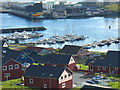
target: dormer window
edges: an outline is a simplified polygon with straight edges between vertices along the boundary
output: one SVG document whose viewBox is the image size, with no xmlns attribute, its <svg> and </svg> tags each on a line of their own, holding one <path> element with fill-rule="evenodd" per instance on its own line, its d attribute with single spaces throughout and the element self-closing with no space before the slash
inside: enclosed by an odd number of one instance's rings
<svg viewBox="0 0 120 90">
<path fill-rule="evenodd" d="M 24 53 L 21 57 L 21 58 L 25 58 L 25 54 Z"/>
</svg>

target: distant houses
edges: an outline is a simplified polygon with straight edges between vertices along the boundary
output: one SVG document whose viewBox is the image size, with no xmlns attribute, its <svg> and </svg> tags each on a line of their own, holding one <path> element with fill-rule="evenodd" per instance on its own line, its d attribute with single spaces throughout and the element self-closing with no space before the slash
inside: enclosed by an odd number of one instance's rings
<svg viewBox="0 0 120 90">
<path fill-rule="evenodd" d="M 75 55 L 83 54 L 87 52 L 82 46 L 69 45 L 65 45 L 60 51 L 60 54 Z"/>
<path fill-rule="evenodd" d="M 40 88 L 72 88 L 73 84 L 73 71 L 77 71 L 78 68 L 76 66 L 76 61 L 74 56 L 83 55 L 89 55 L 89 53 L 80 46 L 65 45 L 61 51 L 60 52 L 60 53 L 55 54 L 53 49 L 49 48 L 30 47 L 23 50 L 17 51 L 11 50 L 8 48 L 3 48 L 2 52 L 0 55 L 0 56 L 2 59 L 2 61 L 0 61 L 3 64 L 0 66 L 2 73 L 1 81 L 2 79 L 2 81 L 20 78 L 23 76 L 24 78 L 24 85 L 29 87 Z M 120 51 L 108 51 L 105 57 L 103 58 L 91 59 L 87 60 L 86 65 L 90 66 L 89 67 L 89 71 L 94 72 L 112 73 L 116 74 L 120 74 L 120 65 L 118 62 L 120 54 Z M 28 67 L 23 67 L 26 65 L 28 65 Z M 42 50 L 42 54 L 41 52 Z"/>
<path fill-rule="evenodd" d="M 24 75 L 23 74 L 24 78 L 24 82 L 25 86 L 39 88 L 72 88 L 73 73 L 69 68 L 65 67 L 61 67 L 55 66 L 57 67 L 49 66 L 33 65 L 31 65 L 26 71 Z"/>
<path fill-rule="evenodd" d="M 95 72 L 112 73 L 115 74 L 119 74 L 120 72 L 120 65 L 119 61 L 120 55 L 120 51 L 108 51 L 106 55 L 103 59 L 98 59 L 90 63 L 89 64 L 89 70 Z"/>
</svg>

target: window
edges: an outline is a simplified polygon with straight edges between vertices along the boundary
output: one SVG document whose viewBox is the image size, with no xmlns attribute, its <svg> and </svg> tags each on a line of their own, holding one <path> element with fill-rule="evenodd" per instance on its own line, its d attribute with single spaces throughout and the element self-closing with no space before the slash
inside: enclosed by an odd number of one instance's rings
<svg viewBox="0 0 120 90">
<path fill-rule="evenodd" d="M 62 88 L 66 88 L 64 87 L 66 86 L 64 82 L 62 85 Z"/>
<path fill-rule="evenodd" d="M 69 73 L 68 76 L 69 77 L 72 75 Z"/>
<path fill-rule="evenodd" d="M 103 70 L 106 70 L 106 67 L 103 67 Z"/>
<path fill-rule="evenodd" d="M 47 88 L 47 84 L 44 84 L 44 88 Z"/>
<path fill-rule="evenodd" d="M 31 85 L 32 83 L 33 85 L 33 79 L 29 79 Z"/>
<path fill-rule="evenodd" d="M 13 65 L 9 65 L 9 70 L 13 69 Z"/>
<path fill-rule="evenodd" d="M 7 66 L 3 66 L 3 70 L 7 70 Z"/>
<path fill-rule="evenodd" d="M 55 66 L 57 65 L 52 65 Z"/>
<path fill-rule="evenodd" d="M 24 53 L 21 57 L 21 58 L 25 58 L 25 54 Z"/>
<path fill-rule="evenodd" d="M 18 69 L 19 67 L 19 65 L 17 64 L 15 64 L 15 69 Z"/>
<path fill-rule="evenodd" d="M 67 78 L 67 75 L 65 75 L 65 78 Z"/>
<path fill-rule="evenodd" d="M 119 68 L 115 68 L 116 72 L 118 69 Z"/>
<path fill-rule="evenodd" d="M 98 70 L 101 70 L 101 67 L 98 66 Z"/>
<path fill-rule="evenodd" d="M 5 72 L 4 77 L 10 77 L 10 73 L 6 73 Z"/>
<path fill-rule="evenodd" d="M 63 76 L 61 76 L 61 79 L 63 79 Z"/>
</svg>

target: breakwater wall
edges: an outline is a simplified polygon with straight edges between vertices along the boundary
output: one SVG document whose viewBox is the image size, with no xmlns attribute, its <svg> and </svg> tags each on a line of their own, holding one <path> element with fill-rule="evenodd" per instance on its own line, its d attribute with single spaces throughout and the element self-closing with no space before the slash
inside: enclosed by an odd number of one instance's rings
<svg viewBox="0 0 120 90">
<path fill-rule="evenodd" d="M 26 31 L 39 31 L 48 30 L 44 27 L 26 27 L 24 28 L 14 28 L 4 29 L 0 29 L 1 32 L 4 33 L 14 33 L 15 31 L 19 32 Z"/>
</svg>

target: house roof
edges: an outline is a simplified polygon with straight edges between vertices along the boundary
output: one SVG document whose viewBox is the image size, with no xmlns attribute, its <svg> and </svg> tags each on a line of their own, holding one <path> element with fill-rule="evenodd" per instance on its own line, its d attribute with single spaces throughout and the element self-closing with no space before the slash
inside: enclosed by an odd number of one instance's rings
<svg viewBox="0 0 120 90">
<path fill-rule="evenodd" d="M 32 52 L 36 50 L 29 49 L 25 48 L 27 49 L 23 49 L 22 52 L 24 52 L 28 54 L 32 53 Z"/>
<path fill-rule="evenodd" d="M 85 65 L 89 65 L 88 64 L 95 61 L 95 59 L 88 59 L 85 64 Z"/>
<path fill-rule="evenodd" d="M 51 78 L 59 78 L 63 72 L 67 67 L 62 67 L 54 66 L 56 67 L 52 66 L 47 66 L 35 65 L 31 65 L 26 71 L 23 76 L 33 77 L 44 78 L 50 78 L 50 73 L 51 75 L 52 73 L 52 77 Z"/>
<path fill-rule="evenodd" d="M 120 63 L 118 62 L 120 57 L 120 51 L 108 51 L 106 55 L 103 59 L 96 60 L 94 64 L 92 65 L 95 66 L 99 66 L 112 67 L 119 67 L 120 69 Z"/>
<path fill-rule="evenodd" d="M 7 50 L 3 50 L 2 52 L 2 56 L 11 58 L 15 60 L 16 60 L 21 53 L 20 51 L 16 51 L 8 49 Z M 4 60 L 4 59 L 3 58 L 3 60 Z"/>
<path fill-rule="evenodd" d="M 71 54 L 77 54 L 82 47 L 83 46 L 77 46 L 69 45 L 65 45 L 60 52 L 60 53 Z"/>
<path fill-rule="evenodd" d="M 38 55 L 32 55 L 31 58 L 34 59 L 35 62 L 43 62 L 47 64 L 62 64 L 67 65 L 69 63 L 71 56 L 72 55 L 68 55 L 54 54 L 51 54 L 42 56 Z"/>
<path fill-rule="evenodd" d="M 55 50 L 52 48 L 38 47 L 29 46 L 25 49 L 29 49 L 36 50 L 38 52 L 39 52 L 44 49 L 49 50 Z"/>
<path fill-rule="evenodd" d="M 15 60 L 9 57 L 5 57 L 1 58 L 5 60 L 2 61 L 2 65 L 3 65 L 9 61 L 13 61 L 17 63 Z"/>
<path fill-rule="evenodd" d="M 67 65 L 69 63 L 71 56 L 72 55 L 66 55 L 54 54 L 50 54 L 46 56 L 45 57 L 45 63 L 50 64 L 62 64 Z"/>
<path fill-rule="evenodd" d="M 34 61 L 36 63 L 40 62 L 44 62 L 45 59 L 44 56 L 38 55 L 33 55 L 31 56 L 30 56 Z"/>
</svg>

